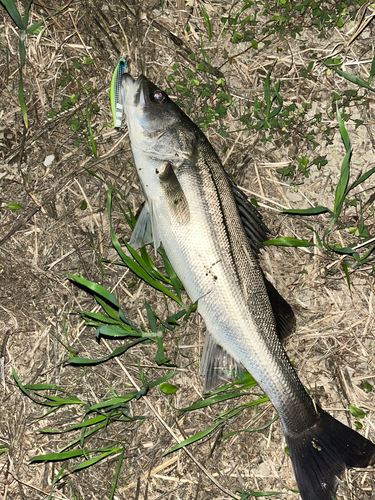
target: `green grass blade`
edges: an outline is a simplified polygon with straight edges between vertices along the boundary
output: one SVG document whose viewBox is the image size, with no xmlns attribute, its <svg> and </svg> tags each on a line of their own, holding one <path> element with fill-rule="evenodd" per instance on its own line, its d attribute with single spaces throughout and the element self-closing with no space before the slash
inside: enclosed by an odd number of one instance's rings
<svg viewBox="0 0 375 500">
<path fill-rule="evenodd" d="M 148 384 L 148 388 L 152 388 L 161 384 L 175 376 L 179 372 L 175 371 L 171 373 L 170 373 L 159 378 L 153 382 L 152 382 Z"/>
<path fill-rule="evenodd" d="M 87 409 L 87 412 L 100 410 L 101 409 L 106 408 L 120 404 L 123 404 L 131 400 L 135 397 L 135 393 L 131 393 L 120 397 L 115 397 L 102 402 L 92 406 Z"/>
<path fill-rule="evenodd" d="M 118 478 L 122 464 L 124 455 L 124 448 L 122 448 L 122 451 L 118 460 L 114 477 L 110 494 L 109 499 L 109 500 L 113 500 L 115 491 L 117 484 Z"/>
<path fill-rule="evenodd" d="M 360 78 L 356 76 L 349 73 L 343 71 L 337 68 L 331 68 L 337 73 L 344 78 L 350 82 L 365 88 L 370 91 L 375 93 L 375 89 L 370 86 L 367 82 Z"/>
<path fill-rule="evenodd" d="M 157 328 L 156 319 L 155 315 L 146 300 L 144 300 L 146 310 L 149 324 L 151 328 L 152 332 L 156 333 L 157 332 Z"/>
<path fill-rule="evenodd" d="M 190 411 L 203 408 L 224 401 L 238 397 L 249 395 L 249 393 L 241 392 L 231 392 L 233 393 L 228 393 L 211 397 L 208 398 L 202 401 L 199 401 L 188 407 L 187 407 L 180 409 L 180 412 L 185 411 Z"/>
<path fill-rule="evenodd" d="M 264 245 L 268 246 L 273 245 L 279 246 L 294 247 L 309 247 L 316 246 L 312 243 L 306 240 L 302 240 L 289 237 L 280 237 L 282 238 L 278 238 L 264 241 L 263 244 Z"/>
<path fill-rule="evenodd" d="M 111 215 L 111 207 L 112 191 L 110 186 L 108 190 L 107 205 L 107 211 L 109 220 L 111 241 L 114 247 L 125 265 L 130 268 L 132 272 L 156 289 L 160 291 L 174 300 L 182 307 L 184 306 L 178 297 L 174 294 L 158 281 L 152 278 L 138 263 L 134 261 L 124 253 L 116 236 L 112 226 Z M 135 252 L 127 243 L 126 246 L 130 252 Z"/>
<path fill-rule="evenodd" d="M 26 29 L 26 25 L 23 21 L 18 10 L 17 9 L 14 1 L 12 0 L 0 0 L 1 3 L 3 4 L 9 15 L 12 19 L 19 29 L 24 30 Z"/>
<path fill-rule="evenodd" d="M 48 500 L 51 500 L 53 495 L 53 493 L 55 486 L 64 475 L 64 471 L 66 466 L 66 464 L 63 464 L 63 465 L 56 476 L 55 477 L 52 485 L 50 494 L 48 498 Z"/>
<path fill-rule="evenodd" d="M 89 134 L 91 146 L 92 151 L 95 157 L 97 157 L 97 151 L 95 141 L 93 135 L 91 126 L 90 111 L 89 105 L 87 103 L 86 108 L 86 119 L 88 127 Z"/>
<path fill-rule="evenodd" d="M 285 209 L 281 212 L 284 213 L 289 214 L 306 215 L 316 215 L 326 213 L 331 211 L 326 207 L 320 206 L 316 206 L 318 207 L 314 207 L 306 209 Z"/>
<path fill-rule="evenodd" d="M 341 136 L 342 139 L 347 153 L 349 152 L 351 148 L 350 143 L 349 137 L 342 119 L 338 106 L 337 101 L 336 103 L 336 107 L 338 123 Z"/>
<path fill-rule="evenodd" d="M 195 442 L 199 440 L 208 435 L 219 426 L 222 422 L 220 421 L 209 427 L 207 428 L 194 435 L 178 444 L 163 454 L 164 457 L 168 454 L 178 450 Z"/>
<path fill-rule="evenodd" d="M 67 273 L 68 276 L 74 281 L 88 289 L 92 291 L 96 295 L 102 298 L 106 301 L 113 305 L 113 306 L 119 310 L 120 306 L 115 296 L 110 292 L 103 287 L 87 280 L 80 276 L 72 275 L 74 274 Z"/>
<path fill-rule="evenodd" d="M 22 76 L 22 67 L 20 67 L 19 85 L 18 92 L 18 96 L 24 123 L 27 130 L 28 127 L 28 120 L 26 107 L 24 99 L 23 81 Z"/>
<path fill-rule="evenodd" d="M 69 358 L 66 362 L 73 365 L 84 366 L 99 364 L 108 360 L 114 357 L 120 356 L 130 348 L 137 344 L 149 340 L 145 337 L 136 340 L 124 346 L 119 347 L 115 349 L 112 353 L 107 356 L 100 358 L 96 359 L 92 359 L 77 357 Z"/>
<path fill-rule="evenodd" d="M 269 117 L 269 114 L 271 106 L 270 91 L 270 76 L 273 66 L 273 64 L 268 72 L 265 80 L 264 87 L 264 96 L 266 104 L 266 116 L 265 114 L 266 121 Z"/>
<path fill-rule="evenodd" d="M 346 149 L 346 154 L 344 158 L 342 163 L 341 168 L 340 178 L 336 188 L 335 196 L 334 211 L 334 217 L 335 221 L 339 218 L 344 200 L 347 193 L 347 186 L 349 178 L 349 168 L 351 153 L 351 148 L 348 134 L 345 127 L 340 114 L 337 104 L 336 103 L 337 111 L 337 115 L 340 133 Z"/>
<path fill-rule="evenodd" d="M 201 11 L 207 28 L 208 38 L 210 42 L 211 39 L 211 24 L 210 19 L 207 13 L 203 7 L 201 7 Z"/>
<path fill-rule="evenodd" d="M 250 496 L 251 497 L 256 497 L 273 496 L 282 494 L 282 492 L 272 491 L 251 492 L 247 492 L 243 490 L 237 490 L 237 492 L 241 493 L 241 499 L 239 500 L 248 500 Z"/>
<path fill-rule="evenodd" d="M 372 80 L 375 75 L 375 55 L 372 61 L 368 83 L 370 84 Z"/>
<path fill-rule="evenodd" d="M 233 431 L 221 437 L 220 440 L 223 440 L 228 438 L 234 435 L 244 432 L 257 432 L 263 430 L 267 428 L 279 418 L 279 415 L 276 415 L 271 421 L 259 427 L 253 428 L 248 428 L 236 431 Z"/>
<path fill-rule="evenodd" d="M 373 168 L 369 170 L 364 174 L 348 188 L 346 194 L 354 188 L 361 184 L 363 182 L 368 178 L 375 173 L 375 167 L 373 167 Z"/>
<path fill-rule="evenodd" d="M 27 26 L 29 14 L 29 10 L 33 1 L 34 0 L 29 0 L 29 1 L 25 9 L 23 17 L 23 22 L 25 26 Z"/>
<path fill-rule="evenodd" d="M 52 461 L 60 461 L 78 457 L 85 455 L 88 451 L 89 450 L 73 450 L 66 452 L 46 454 L 42 455 L 38 455 L 30 459 L 30 463 L 34 463 Z"/>
<path fill-rule="evenodd" d="M 351 290 L 350 279 L 349 273 L 348 270 L 348 263 L 345 261 L 344 260 L 341 264 L 341 266 L 344 271 L 346 278 L 347 283 L 349 290 Z"/>
<path fill-rule="evenodd" d="M 101 460 L 112 454 L 116 453 L 123 450 L 123 448 L 121 447 L 116 447 L 111 450 L 101 454 L 100 455 L 87 460 L 86 460 L 72 469 L 71 472 L 75 472 L 89 467 L 95 464 Z"/>
</svg>

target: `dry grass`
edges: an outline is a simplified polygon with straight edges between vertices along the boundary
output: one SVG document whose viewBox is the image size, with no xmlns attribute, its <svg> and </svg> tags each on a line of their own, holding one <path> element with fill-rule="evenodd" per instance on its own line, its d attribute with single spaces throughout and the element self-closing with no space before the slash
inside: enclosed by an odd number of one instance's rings
<svg viewBox="0 0 375 500">
<path fill-rule="evenodd" d="M 159 2 L 93 1 L 83 2 L 72 1 L 64 11 L 43 24 L 43 33 L 27 36 L 27 58 L 24 73 L 25 96 L 30 128 L 25 133 L 17 97 L 18 74 L 17 34 L 5 10 L 1 8 L 0 113 L 0 355 L 5 361 L 5 376 L 1 386 L 0 443 L 9 450 L 0 457 L 0 495 L 3 500 L 46 499 L 61 463 L 28 465 L 33 456 L 58 450 L 69 441 L 65 435 L 41 435 L 39 429 L 65 427 L 81 421 L 83 408 L 66 407 L 45 418 L 45 410 L 22 395 L 11 374 L 12 365 L 23 383 L 54 383 L 91 404 L 111 395 L 109 386 L 122 395 L 139 384 L 138 360 L 151 381 L 169 371 L 154 366 L 155 346 L 139 345 L 122 357 L 84 370 L 64 364 L 68 352 L 49 333 L 64 339 L 64 321 L 71 347 L 82 356 L 94 358 L 106 355 L 120 343 L 115 341 L 96 341 L 75 311 L 96 309 L 95 301 L 66 278 L 67 271 L 101 284 L 101 259 L 107 259 L 103 264 L 103 286 L 114 291 L 128 317 L 139 326 L 145 319 L 144 298 L 162 318 L 166 315 L 164 298 L 140 282 L 130 289 L 131 273 L 113 263 L 117 257 L 110 243 L 106 206 L 106 185 L 91 176 L 86 169 L 93 171 L 123 192 L 136 211 L 143 200 L 130 154 L 129 138 L 101 125 L 111 120 L 107 91 L 118 57 L 130 54 L 132 74 L 144 73 L 163 88 L 175 62 L 193 70 L 196 63 L 189 58 L 190 52 L 200 54 L 200 34 L 214 68 L 220 68 L 237 107 L 229 107 L 225 123 L 229 131 L 238 129 L 238 118 L 257 95 L 262 97 L 264 79 L 272 61 L 279 55 L 272 79 L 280 78 L 284 105 L 313 104 L 302 129 L 297 128 L 289 141 L 262 142 L 260 132 L 237 132 L 224 139 L 210 126 L 206 133 L 232 175 L 259 201 L 266 222 L 275 234 L 312 238 L 304 220 L 279 215 L 281 207 L 332 206 L 344 150 L 335 122 L 326 115 L 332 105 L 332 93 L 355 87 L 327 70 L 321 63 L 304 79 L 299 74 L 310 62 L 335 53 L 347 54 L 347 69 L 365 78 L 373 55 L 374 25 L 369 23 L 352 39 L 360 20 L 330 31 L 327 38 L 319 39 L 317 30 L 307 27 L 299 37 L 271 35 L 269 47 L 261 43 L 258 50 L 247 50 L 249 43 L 233 44 L 220 36 L 220 17 L 230 9 L 226 2 L 170 1 L 162 12 Z M 193 314 L 185 326 L 164 338 L 167 354 L 181 369 L 172 382 L 180 388 L 174 396 L 165 396 L 156 388 L 130 406 L 131 415 L 148 415 L 147 420 L 111 424 L 100 437 L 89 440 L 91 450 L 121 440 L 126 449 L 115 498 L 142 500 L 172 499 L 227 500 L 237 489 L 283 492 L 275 498 L 294 498 L 295 481 L 278 421 L 261 433 L 241 433 L 220 442 L 221 434 L 267 423 L 276 413 L 271 405 L 262 407 L 259 416 L 250 411 L 242 413 L 236 420 L 188 450 L 162 457 L 175 443 L 173 436 L 182 439 L 211 425 L 216 415 L 230 407 L 231 402 L 179 416 L 175 408 L 185 407 L 202 398 L 202 385 L 197 372 L 206 328 L 199 317 Z M 352 427 L 354 422 L 347 410 L 349 403 L 368 411 L 361 433 L 375 441 L 375 391 L 367 393 L 361 388 L 361 381 L 375 382 L 374 282 L 368 266 L 352 272 L 349 292 L 343 271 L 325 277 L 325 270 L 338 264 L 319 252 L 272 247 L 262 255 L 265 272 L 295 308 L 299 327 L 285 346 L 304 384 L 326 409 Z M 67 477 L 52 493 L 54 499 L 108 499 L 117 460 L 112 456 L 96 466 Z M 363 119 L 364 125 L 356 129 L 353 122 L 346 123 L 353 147 L 352 177 L 374 165 L 373 125 L 375 118 L 374 98 L 370 96 L 368 108 L 352 105 L 353 117 Z M 85 111 L 87 97 L 83 95 L 74 107 L 48 120 L 49 111 L 86 86 L 90 102 L 97 101 L 101 112 L 91 118 L 99 157 L 86 156 L 84 140 L 71 129 L 71 119 L 78 109 Z M 277 163 L 291 161 L 297 155 L 327 155 L 328 164 L 319 171 L 313 166 L 308 179 L 297 177 L 298 190 L 276 173 Z M 339 499 L 374 499 L 375 469 L 349 471 L 339 489 Z M 322 111 L 321 127 L 313 129 L 320 146 L 313 152 L 302 139 L 309 130 L 308 120 Z M 31 9 L 32 23 L 61 6 L 39 0 Z M 116 232 L 129 240 L 129 229 L 116 203 L 112 214 Z M 365 202 L 375 192 L 372 178 L 356 189 Z M 213 34 L 210 46 L 201 12 L 202 5 L 210 16 Z M 307 220 L 317 231 L 328 225 L 325 215 Z M 367 226 L 375 228 L 371 204 L 366 208 Z M 342 216 L 355 226 L 356 211 L 348 209 Z M 223 50 L 236 57 L 234 64 L 224 63 Z M 193 118 L 199 116 L 199 99 L 190 111 Z M 7 203 L 21 204 L 22 210 L 9 211 Z M 69 72 L 74 76 L 68 84 L 59 85 Z M 43 162 L 51 153 L 55 160 L 47 167 Z M 337 243 L 350 235 L 336 232 Z M 182 28 L 188 21 L 192 29 L 188 35 Z M 84 58 L 90 58 L 95 62 L 85 65 Z M 332 126 L 330 137 L 323 131 Z"/>
</svg>

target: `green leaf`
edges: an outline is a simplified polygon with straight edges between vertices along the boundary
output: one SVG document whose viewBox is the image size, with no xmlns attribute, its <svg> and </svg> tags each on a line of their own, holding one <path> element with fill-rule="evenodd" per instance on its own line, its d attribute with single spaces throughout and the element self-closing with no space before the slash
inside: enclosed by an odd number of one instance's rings
<svg viewBox="0 0 375 500">
<path fill-rule="evenodd" d="M 168 395 L 176 393 L 178 389 L 179 388 L 174 385 L 169 383 L 164 383 L 160 385 L 160 389 L 163 393 Z"/>
<path fill-rule="evenodd" d="M 117 464 L 115 473 L 109 498 L 109 500 L 113 500 L 118 478 L 123 460 L 125 448 L 123 448 L 118 461 Z"/>
<path fill-rule="evenodd" d="M 125 352 L 130 348 L 139 343 L 146 341 L 147 339 L 145 336 L 144 338 L 140 338 L 124 346 L 119 347 L 115 349 L 112 353 L 107 356 L 100 358 L 96 359 L 92 359 L 77 357 L 73 357 L 67 360 L 66 362 L 73 365 L 84 366 L 89 365 L 93 365 L 101 363 L 106 361 L 114 357 L 119 356 Z"/>
<path fill-rule="evenodd" d="M 366 417 L 366 413 L 362 410 L 358 408 L 353 405 L 349 405 L 349 410 L 352 416 L 353 416 L 356 418 L 364 418 Z"/>
<path fill-rule="evenodd" d="M 337 68 L 331 68 L 335 70 L 334 71 L 347 80 L 353 83 L 365 88 L 370 91 L 375 92 L 375 89 L 370 86 L 367 82 L 360 78 L 356 76 L 349 73 L 347 73 Z"/>
<path fill-rule="evenodd" d="M 201 7 L 201 11 L 207 28 L 208 38 L 210 42 L 211 39 L 211 26 L 210 19 L 207 13 L 203 7 Z"/>
<path fill-rule="evenodd" d="M 244 490 L 237 490 L 237 492 L 241 493 L 241 499 L 239 500 L 248 500 L 250 496 L 255 497 L 272 496 L 279 495 L 283 492 L 271 491 L 266 491 L 256 492 L 250 491 L 252 492 L 247 492 Z"/>
<path fill-rule="evenodd" d="M 347 190 L 346 194 L 353 189 L 359 185 L 372 175 L 375 173 L 375 167 L 373 167 L 373 168 L 369 170 L 364 174 L 350 186 Z"/>
<path fill-rule="evenodd" d="M 341 264 L 342 269 L 343 269 L 346 276 L 346 279 L 349 290 L 351 290 L 350 281 L 350 279 L 348 269 L 348 263 L 345 261 L 344 260 Z"/>
<path fill-rule="evenodd" d="M 373 388 L 371 384 L 370 385 L 367 381 L 363 381 L 361 385 L 362 385 L 363 389 L 367 392 L 371 392 Z"/>
<path fill-rule="evenodd" d="M 178 450 L 195 442 L 201 439 L 209 434 L 221 424 L 221 420 L 210 427 L 207 428 L 194 435 L 178 444 L 162 455 L 164 456 Z"/>
<path fill-rule="evenodd" d="M 125 403 L 131 400 L 135 397 L 135 393 L 131 393 L 120 397 L 114 397 L 112 398 L 92 406 L 87 409 L 87 412 L 96 411 L 101 409 L 110 407 Z"/>
<path fill-rule="evenodd" d="M 45 19 L 42 19 L 27 27 L 26 32 L 26 34 L 39 34 L 40 30 L 39 31 L 40 26 L 44 23 Z"/>
<path fill-rule="evenodd" d="M 184 306 L 179 298 L 174 295 L 174 294 L 158 281 L 152 278 L 149 273 L 130 257 L 125 254 L 121 247 L 113 229 L 111 219 L 111 209 L 112 193 L 112 189 L 109 185 L 107 200 L 107 209 L 110 226 L 110 232 L 111 240 L 112 244 L 118 253 L 123 262 L 131 271 L 153 287 L 160 291 L 174 300 L 182 307 Z M 132 255 L 136 252 L 125 242 L 127 248 Z M 141 257 L 138 255 L 139 259 Z"/>
<path fill-rule="evenodd" d="M 188 407 L 183 408 L 179 411 L 189 411 L 203 408 L 224 401 L 234 398 L 244 396 L 248 394 L 244 392 L 240 392 L 236 391 L 237 392 L 233 392 L 215 396 L 214 397 L 210 397 L 204 400 L 200 401 L 199 401 Z"/>
<path fill-rule="evenodd" d="M 337 116 L 339 127 L 340 133 L 346 149 L 346 154 L 344 158 L 342 163 L 341 168 L 340 178 L 336 188 L 334 208 L 335 220 L 339 218 L 344 200 L 347 193 L 347 186 L 349 178 L 349 166 L 351 154 L 351 148 L 348 134 L 346 130 L 339 111 L 337 104 L 336 103 Z"/>
<path fill-rule="evenodd" d="M 110 292 L 103 287 L 87 280 L 80 276 L 72 275 L 74 274 L 67 273 L 68 276 L 79 284 L 89 289 L 96 295 L 103 298 L 103 299 L 111 304 L 118 309 L 120 308 L 119 304 L 115 296 Z"/>
<path fill-rule="evenodd" d="M 295 247 L 307 247 L 316 246 L 312 243 L 306 240 L 301 240 L 289 237 L 283 237 L 279 238 L 273 239 L 263 242 L 263 245 L 269 246 L 272 245 L 280 246 Z"/>
<path fill-rule="evenodd" d="M 26 26 L 22 20 L 19 12 L 16 7 L 15 2 L 12 0 L 0 0 L 2 4 L 3 4 L 7 11 L 10 16 L 19 29 L 24 30 L 26 29 Z"/>
<path fill-rule="evenodd" d="M 113 450 L 108 451 L 90 459 L 86 460 L 72 469 L 71 472 L 73 472 L 84 469 L 91 466 L 110 455 L 118 452 L 123 450 L 123 448 L 122 447 L 119 447 L 115 448 L 111 449 Z"/>
<path fill-rule="evenodd" d="M 59 453 L 55 453 L 40 455 L 35 456 L 30 459 L 30 463 L 42 462 L 53 461 L 58 461 L 65 460 L 78 457 L 84 455 L 89 451 L 87 450 L 71 450 L 71 451 Z"/>
<path fill-rule="evenodd" d="M 167 374 L 148 384 L 148 388 L 152 388 L 157 386 L 168 380 L 173 377 L 179 372 L 175 371 L 174 372 Z"/>
<path fill-rule="evenodd" d="M 21 66 L 19 74 L 19 80 L 18 97 L 24 122 L 26 129 L 28 128 L 28 120 L 25 102 L 24 99 L 23 83 L 22 76 L 22 65 L 23 67 L 22 61 L 24 60 L 21 55 L 23 53 L 21 49 L 21 46 L 24 47 L 23 43 L 23 41 L 21 45 L 21 39 L 20 38 L 20 56 Z"/>
<path fill-rule="evenodd" d="M 316 207 L 305 209 L 285 209 L 281 212 L 284 213 L 289 214 L 306 215 L 316 215 L 329 212 L 331 211 L 326 207 L 320 206 Z"/>
<path fill-rule="evenodd" d="M 20 210 L 18 209 L 22 209 L 24 208 L 20 205 L 15 203 L 8 203 L 7 206 L 7 208 L 13 211 Z"/>
<path fill-rule="evenodd" d="M 372 80 L 372 79 L 375 75 L 375 55 L 372 61 L 370 72 L 370 74 L 368 82 L 370 84 Z"/>
</svg>

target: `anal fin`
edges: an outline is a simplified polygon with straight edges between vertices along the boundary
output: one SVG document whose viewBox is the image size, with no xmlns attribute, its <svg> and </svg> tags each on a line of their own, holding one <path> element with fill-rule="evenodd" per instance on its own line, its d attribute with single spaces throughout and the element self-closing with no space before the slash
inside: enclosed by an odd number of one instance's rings
<svg viewBox="0 0 375 500">
<path fill-rule="evenodd" d="M 270 282 L 265 278 L 264 279 L 267 291 L 275 318 L 277 330 L 279 337 L 281 341 L 287 337 L 295 331 L 296 321 L 294 313 L 290 305 L 280 294 Z"/>
<path fill-rule="evenodd" d="M 204 377 L 204 392 L 209 392 L 218 386 L 224 384 L 230 380 L 236 378 L 241 377 L 243 372 L 241 364 L 234 359 L 229 353 L 220 346 L 209 332 L 206 332 L 205 342 L 202 355 L 200 370 L 200 375 Z"/>
</svg>

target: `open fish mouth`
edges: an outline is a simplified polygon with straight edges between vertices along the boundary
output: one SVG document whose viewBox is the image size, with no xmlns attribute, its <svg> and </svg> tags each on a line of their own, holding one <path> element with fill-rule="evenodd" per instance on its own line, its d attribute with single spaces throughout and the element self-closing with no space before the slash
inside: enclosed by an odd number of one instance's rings
<svg viewBox="0 0 375 500">
<path fill-rule="evenodd" d="M 125 102 L 125 107 L 129 106 L 133 106 L 139 108 L 143 108 L 145 104 L 144 91 L 144 83 L 146 79 L 142 74 L 135 80 L 129 73 L 125 73 L 122 77 L 122 85 L 124 94 Z"/>
</svg>

